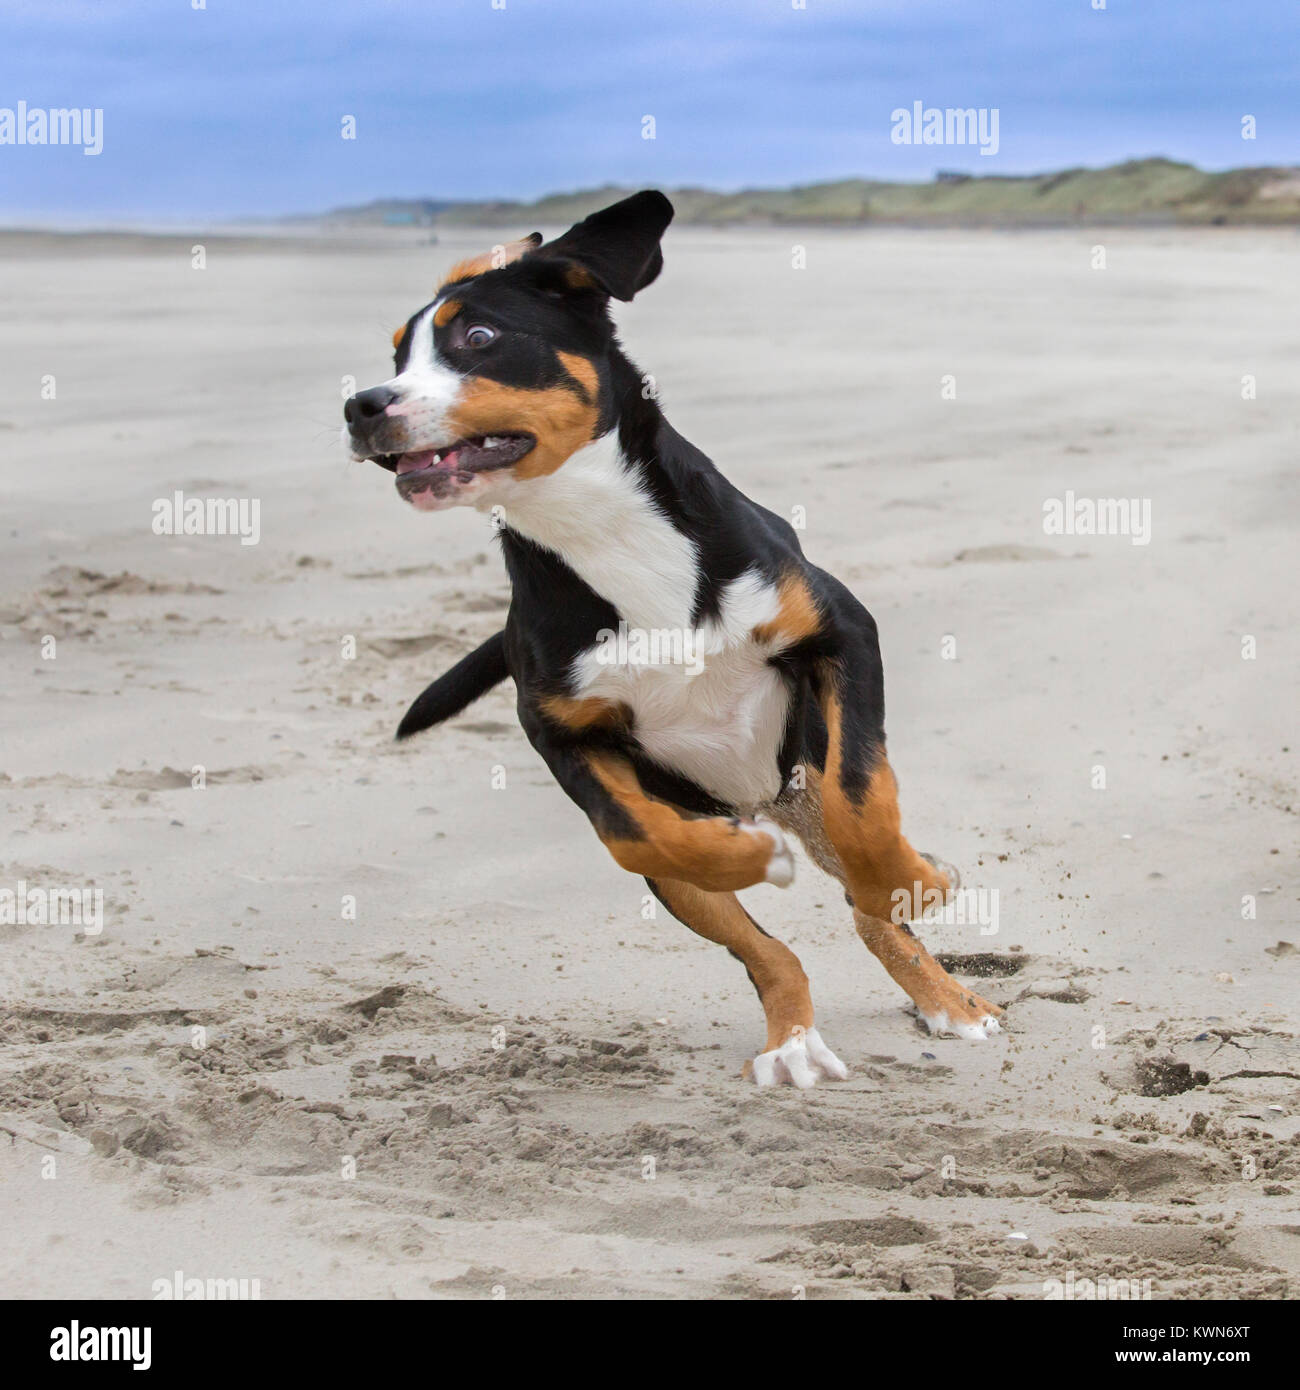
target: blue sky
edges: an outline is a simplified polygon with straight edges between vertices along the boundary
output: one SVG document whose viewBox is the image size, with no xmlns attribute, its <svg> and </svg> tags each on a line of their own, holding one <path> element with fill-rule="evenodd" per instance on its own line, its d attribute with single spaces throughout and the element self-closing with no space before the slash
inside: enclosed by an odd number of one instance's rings
<svg viewBox="0 0 1300 1390">
<path fill-rule="evenodd" d="M 470 0 L 201 0 L 45 0 L 6 0 L 0 23 L 0 107 L 102 107 L 105 149 L 95 158 L 76 149 L 0 146 L 0 222 L 164 221 L 181 223 L 316 210 L 382 196 L 523 197 L 608 183 L 738 189 L 859 176 L 925 180 L 938 167 L 1016 174 L 1160 153 L 1211 168 L 1300 162 L 1300 5 L 1294 0 L 1109 0 L 1100 12 L 1090 0 L 805 0 L 625 0 Z M 891 144 L 891 110 L 919 100 L 927 105 L 999 108 L 1000 152 Z M 1257 117 L 1258 139 L 1240 138 L 1244 114 Z M 343 116 L 356 117 L 357 139 L 340 138 Z M 645 115 L 655 116 L 656 139 L 641 138 Z"/>
</svg>

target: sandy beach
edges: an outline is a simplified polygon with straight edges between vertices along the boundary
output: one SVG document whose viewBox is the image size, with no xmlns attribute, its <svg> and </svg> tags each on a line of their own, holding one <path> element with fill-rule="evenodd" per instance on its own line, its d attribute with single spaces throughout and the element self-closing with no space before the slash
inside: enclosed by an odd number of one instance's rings
<svg viewBox="0 0 1300 1390">
<path fill-rule="evenodd" d="M 1300 877 L 1296 872 L 1297 442 L 1300 301 L 1294 230 L 860 231 L 672 229 L 661 281 L 617 315 L 629 355 L 654 378 L 670 420 L 749 495 L 801 523 L 804 551 L 847 583 L 877 618 L 884 655 L 890 748 L 910 840 L 959 866 L 981 920 L 922 925 L 922 939 L 1007 1012 L 1007 1033 L 983 1044 L 928 1036 L 856 936 L 839 888 L 801 855 L 794 886 L 742 894 L 754 918 L 796 950 L 812 980 L 820 1030 L 851 1070 L 844 1084 L 759 1092 L 740 1073 L 763 1039 L 761 1008 L 737 962 L 645 903 L 645 884 L 616 867 L 522 736 L 508 682 L 446 726 L 398 747 L 396 722 L 427 681 L 501 626 L 510 595 L 488 521 L 470 510 L 423 516 L 400 504 L 388 473 L 347 459 L 339 438 L 343 397 L 389 375 L 389 340 L 451 262 L 532 228 L 352 239 L 0 235 L 0 448 L 4 449 L 2 888 L 37 904 L 62 891 L 102 890 L 102 930 L 13 919 L 0 936 L 0 1295 L 151 1298 L 177 1278 L 254 1280 L 259 1297 L 1043 1298 L 1080 1281 L 1128 1281 L 1154 1299 L 1300 1295 Z M 246 535 L 167 533 L 177 495 L 242 503 Z M 1045 509 L 1129 500 L 1128 535 L 1044 527 Z"/>
</svg>

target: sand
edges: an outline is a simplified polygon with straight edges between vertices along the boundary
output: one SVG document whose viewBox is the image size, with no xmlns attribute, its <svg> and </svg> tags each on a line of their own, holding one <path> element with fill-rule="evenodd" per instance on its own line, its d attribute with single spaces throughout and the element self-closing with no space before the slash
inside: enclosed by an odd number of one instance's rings
<svg viewBox="0 0 1300 1390">
<path fill-rule="evenodd" d="M 1297 284 L 1291 231 L 724 232 L 672 231 L 663 281 L 618 315 L 630 353 L 657 380 L 669 417 L 747 492 L 782 513 L 803 508 L 805 550 L 863 598 L 882 629 L 892 750 L 909 838 L 960 866 L 998 925 L 932 924 L 920 934 L 1008 1011 L 1008 1033 L 984 1044 L 927 1036 L 856 936 L 838 887 L 802 858 L 794 887 L 744 893 L 752 914 L 798 953 L 811 977 L 821 1032 L 852 1070 L 845 1084 L 759 1093 L 740 1074 L 762 1039 L 761 1013 L 740 967 L 645 902 L 645 886 L 614 866 L 521 735 L 508 684 L 445 727 L 398 748 L 391 732 L 424 683 L 502 623 L 508 588 L 485 518 L 413 513 L 378 468 L 347 462 L 338 440 L 342 395 L 387 375 L 387 340 L 451 261 L 492 241 L 477 233 L 353 243 L 206 239 L 206 268 L 192 269 L 192 238 L 5 238 L 0 439 L 5 453 L 3 887 L 102 889 L 103 927 L 0 925 L 0 1295 L 150 1298 L 158 1279 L 255 1279 L 260 1297 L 1042 1298 L 1067 1281 L 1128 1280 L 1153 1297 L 1295 1297 L 1300 1266 L 1300 1045 L 1295 809 Z M 184 495 L 260 501 L 260 537 L 154 534 L 154 502 Z M 1150 500 L 1151 539 L 1044 532 L 1044 502 L 1077 497 Z"/>
</svg>

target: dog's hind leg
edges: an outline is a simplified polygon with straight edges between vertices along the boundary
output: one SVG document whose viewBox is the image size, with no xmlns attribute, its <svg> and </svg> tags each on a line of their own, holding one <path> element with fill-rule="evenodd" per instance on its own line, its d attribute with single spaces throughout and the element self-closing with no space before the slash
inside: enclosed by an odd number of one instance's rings
<svg viewBox="0 0 1300 1390">
<path fill-rule="evenodd" d="M 926 950 L 906 923 L 919 916 L 923 905 L 945 898 L 953 885 L 940 865 L 915 851 L 902 833 L 896 781 L 885 755 L 883 728 L 883 678 L 874 622 L 848 591 L 837 585 L 829 592 L 833 607 L 833 649 L 816 664 L 813 685 L 825 728 L 824 774 L 801 795 L 812 800 L 801 808 L 802 819 L 808 820 L 819 794 L 822 827 L 820 863 L 829 845 L 854 909 L 855 926 L 861 939 L 913 1001 L 930 1030 L 979 1039 L 999 1030 L 1000 1009 L 953 980 Z"/>
<path fill-rule="evenodd" d="M 1002 1011 L 963 988 L 940 967 L 906 923 L 934 899 L 917 904 L 917 893 L 924 891 L 924 880 L 893 881 L 883 866 L 892 864 L 894 879 L 900 872 L 920 875 L 920 867 L 901 846 L 895 846 L 891 855 L 864 852 L 863 843 L 872 839 L 872 833 L 851 825 L 840 828 L 839 841 L 852 861 L 859 893 L 883 915 L 875 916 L 854 909 L 854 920 L 859 936 L 913 1000 L 932 1032 L 951 1031 L 961 1036 L 980 1037 L 997 1030 L 996 1017 Z M 767 810 L 782 828 L 799 838 L 814 863 L 846 886 L 850 903 L 857 902 L 849 888 L 849 872 L 828 829 L 824 804 L 824 778 L 818 770 L 808 767 L 805 787 L 788 791 Z M 891 820 L 897 815 L 896 796 L 887 763 L 882 762 L 881 783 L 876 796 L 892 798 L 894 811 L 882 819 Z M 941 878 L 947 871 L 924 855 L 916 856 Z"/>
<path fill-rule="evenodd" d="M 767 1021 L 767 1039 L 764 1051 L 752 1060 L 752 1073 L 759 1086 L 787 1082 L 804 1089 L 823 1078 L 844 1079 L 848 1071 L 822 1040 L 815 1026 L 807 977 L 793 951 L 758 927 L 732 892 L 707 892 L 689 883 L 662 878 L 646 879 L 651 889 L 677 919 L 705 938 L 722 945 L 744 965 L 762 1003 Z"/>
<path fill-rule="evenodd" d="M 829 739 L 826 773 L 822 785 L 822 808 L 825 830 L 844 867 L 844 878 L 854 910 L 854 923 L 861 939 L 915 1003 L 922 1018 L 932 1032 L 950 1032 L 966 1038 L 983 1038 L 999 1030 L 1000 1008 L 968 990 L 945 972 L 907 925 L 933 893 L 945 897 L 950 887 L 948 878 L 934 863 L 917 853 L 901 834 L 896 782 L 881 745 L 868 752 L 854 745 L 854 727 L 844 717 L 841 694 L 829 672 L 823 698 Z"/>
</svg>

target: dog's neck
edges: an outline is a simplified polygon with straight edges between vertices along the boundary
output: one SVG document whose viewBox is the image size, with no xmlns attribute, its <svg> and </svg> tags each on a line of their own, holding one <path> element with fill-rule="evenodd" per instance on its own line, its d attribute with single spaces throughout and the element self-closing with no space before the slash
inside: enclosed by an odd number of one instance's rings
<svg viewBox="0 0 1300 1390">
<path fill-rule="evenodd" d="M 699 582 L 697 547 L 656 500 L 646 479 L 644 466 L 626 456 L 617 428 L 575 453 L 553 474 L 513 488 L 503 514 L 508 552 L 512 535 L 542 548 L 564 563 L 594 594 L 605 600 L 629 627 L 689 629 Z"/>
<path fill-rule="evenodd" d="M 607 430 L 548 476 L 513 485 L 504 499 L 504 540 L 513 583 L 563 588 L 563 577 L 553 572 L 558 566 L 575 575 L 590 592 L 607 603 L 615 617 L 636 628 L 690 630 L 706 615 L 706 599 L 715 581 L 733 579 L 748 563 L 744 538 L 736 526 L 736 494 L 707 457 L 671 428 L 633 364 L 616 350 L 611 363 L 611 406 L 603 420 Z M 526 543 L 537 553 L 525 559 L 519 548 Z"/>
</svg>

